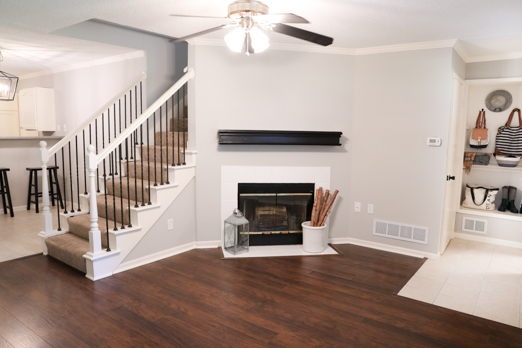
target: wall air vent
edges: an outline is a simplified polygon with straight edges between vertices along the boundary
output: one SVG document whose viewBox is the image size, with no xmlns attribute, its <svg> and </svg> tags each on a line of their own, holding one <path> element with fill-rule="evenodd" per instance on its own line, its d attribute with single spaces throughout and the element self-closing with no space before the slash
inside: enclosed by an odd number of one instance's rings
<svg viewBox="0 0 522 348">
<path fill-rule="evenodd" d="M 424 227 L 409 225 L 405 224 L 386 221 L 378 220 L 374 220 L 374 225 L 373 234 L 379 236 L 396 239 L 423 244 L 427 244 L 428 240 L 428 228 Z"/>
<path fill-rule="evenodd" d="M 463 217 L 462 226 L 462 231 L 470 232 L 475 233 L 486 234 L 487 230 L 487 220 L 475 219 L 476 218 Z"/>
</svg>

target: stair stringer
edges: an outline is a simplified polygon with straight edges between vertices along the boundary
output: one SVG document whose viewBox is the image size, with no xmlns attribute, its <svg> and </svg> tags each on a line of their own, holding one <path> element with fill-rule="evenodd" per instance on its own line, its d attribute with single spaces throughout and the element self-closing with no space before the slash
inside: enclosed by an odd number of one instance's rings
<svg viewBox="0 0 522 348">
<path fill-rule="evenodd" d="M 148 232 L 167 209 L 174 201 L 195 176 L 195 155 L 187 153 L 187 165 L 176 167 L 169 167 L 169 175 L 172 175 L 174 184 L 158 186 L 151 189 L 151 201 L 157 203 L 151 206 L 137 208 L 131 207 L 131 214 L 133 225 L 139 228 L 128 230 L 110 231 L 109 236 L 110 242 L 113 247 L 111 252 L 103 252 L 96 255 L 89 253 L 85 254 L 87 269 L 86 277 L 92 280 L 96 280 L 104 278 L 127 269 L 121 269 L 118 268 L 134 248 Z"/>
</svg>

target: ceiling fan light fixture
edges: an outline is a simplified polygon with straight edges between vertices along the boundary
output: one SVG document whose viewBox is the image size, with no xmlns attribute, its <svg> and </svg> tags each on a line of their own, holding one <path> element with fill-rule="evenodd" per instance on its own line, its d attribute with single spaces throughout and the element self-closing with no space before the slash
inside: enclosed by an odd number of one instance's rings
<svg viewBox="0 0 522 348">
<path fill-rule="evenodd" d="M 245 31 L 241 28 L 236 28 L 225 36 L 225 41 L 227 45 L 231 50 L 235 52 L 240 53 L 242 52 L 244 46 L 245 36 L 246 36 Z"/>
<path fill-rule="evenodd" d="M 253 27 L 250 31 L 251 43 L 254 50 L 254 53 L 259 53 L 265 51 L 269 46 L 269 38 L 256 27 Z"/>
</svg>

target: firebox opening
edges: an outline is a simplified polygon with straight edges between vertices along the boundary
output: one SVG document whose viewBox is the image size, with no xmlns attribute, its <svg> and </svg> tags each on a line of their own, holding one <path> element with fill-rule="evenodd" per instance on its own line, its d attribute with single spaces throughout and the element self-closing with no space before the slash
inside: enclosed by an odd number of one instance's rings
<svg viewBox="0 0 522 348">
<path fill-rule="evenodd" d="M 238 183 L 238 206 L 249 222 L 250 245 L 273 245 L 302 244 L 302 230 L 301 223 L 310 220 L 313 206 L 315 185 L 311 183 L 292 183 L 288 184 L 272 183 L 268 184 L 250 183 Z"/>
</svg>

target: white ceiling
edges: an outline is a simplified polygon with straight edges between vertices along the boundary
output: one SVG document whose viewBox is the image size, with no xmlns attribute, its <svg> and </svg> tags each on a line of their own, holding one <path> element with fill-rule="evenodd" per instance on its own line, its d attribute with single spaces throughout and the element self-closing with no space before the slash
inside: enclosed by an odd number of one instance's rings
<svg viewBox="0 0 522 348">
<path fill-rule="evenodd" d="M 264 0 L 270 7 L 270 13 L 294 13 L 309 20 L 311 24 L 298 24 L 294 26 L 333 37 L 334 41 L 332 47 L 353 49 L 454 39 L 459 39 L 464 50 L 470 58 L 497 56 L 522 52 L 522 0 L 314 0 Z M 47 33 L 87 20 L 95 18 L 174 37 L 179 37 L 220 25 L 223 21 L 216 19 L 170 17 L 170 13 L 192 15 L 225 16 L 230 0 L 49 0 L 42 1 L 26 0 L 2 0 L 0 15 L 1 27 L 12 26 Z M 303 41 L 270 32 L 271 43 L 305 45 L 312 45 Z M 60 54 L 63 41 L 51 52 L 43 50 L 55 59 Z M 89 47 L 89 54 L 103 54 L 103 46 Z M 221 39 L 225 32 L 206 34 L 203 38 Z M 0 35 L 0 48 L 4 50 L 6 44 L 3 31 Z M 73 51 L 82 47 L 74 46 L 69 50 L 64 51 L 74 57 Z M 9 45 L 17 45 L 13 40 Z M 31 41 L 28 35 L 25 41 Z"/>
</svg>

